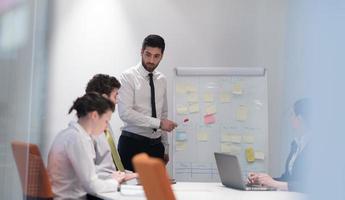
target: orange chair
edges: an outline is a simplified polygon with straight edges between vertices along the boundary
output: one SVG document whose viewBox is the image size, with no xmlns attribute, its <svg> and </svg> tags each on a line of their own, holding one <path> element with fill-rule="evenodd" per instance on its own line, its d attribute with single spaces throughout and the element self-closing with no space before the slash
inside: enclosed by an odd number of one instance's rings
<svg viewBox="0 0 345 200">
<path fill-rule="evenodd" d="M 148 200 L 175 200 L 175 197 L 171 187 L 168 174 L 163 163 L 160 159 L 154 158 L 150 158 L 146 153 L 142 153 L 135 156 L 132 161 L 136 171 L 139 175 L 140 181 L 143 186 L 145 194 Z"/>
<path fill-rule="evenodd" d="M 48 174 L 43 162 L 40 151 L 37 145 L 33 144 L 16 141 L 11 142 L 14 157 L 17 167 L 21 182 L 23 193 L 25 199 L 34 199 L 47 200 L 53 199 L 53 194 Z"/>
</svg>

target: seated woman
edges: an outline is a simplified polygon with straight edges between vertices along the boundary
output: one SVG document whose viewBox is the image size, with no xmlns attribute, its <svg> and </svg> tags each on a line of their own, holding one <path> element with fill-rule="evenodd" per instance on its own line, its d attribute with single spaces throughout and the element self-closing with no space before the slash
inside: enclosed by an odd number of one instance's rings
<svg viewBox="0 0 345 200">
<path fill-rule="evenodd" d="M 307 147 L 309 143 L 310 139 L 310 117 L 311 107 L 310 103 L 308 99 L 300 99 L 294 103 L 294 107 L 293 108 L 294 112 L 293 125 L 299 135 L 297 136 L 291 144 L 290 152 L 286 162 L 285 168 L 285 172 L 278 178 L 273 178 L 269 175 L 264 173 L 249 173 L 248 178 L 248 184 L 258 184 L 264 186 L 275 188 L 279 190 L 297 191 L 301 192 L 305 191 L 306 184 L 302 184 L 306 177 L 307 171 L 305 167 L 307 156 Z"/>
<path fill-rule="evenodd" d="M 111 178 L 107 179 L 100 179 L 97 175 L 94 161 L 95 157 L 94 139 L 93 138 L 103 133 L 106 128 L 114 110 L 114 104 L 109 100 L 96 93 L 88 93 L 83 96 L 75 100 L 69 111 L 70 114 L 75 109 L 78 118 L 78 122 L 70 122 L 68 127 L 60 132 L 56 137 L 51 147 L 48 158 L 48 171 L 50 176 L 54 195 L 54 199 L 86 199 L 87 194 L 93 194 L 103 192 L 113 192 L 117 191 L 118 186 L 126 177 L 125 173 L 117 171 L 113 173 Z"/>
</svg>

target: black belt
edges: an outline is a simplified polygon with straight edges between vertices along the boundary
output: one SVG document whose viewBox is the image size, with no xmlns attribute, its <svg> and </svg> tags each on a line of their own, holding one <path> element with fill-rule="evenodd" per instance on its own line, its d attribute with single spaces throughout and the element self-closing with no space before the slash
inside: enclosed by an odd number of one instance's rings
<svg viewBox="0 0 345 200">
<path fill-rule="evenodd" d="M 153 139 L 143 136 L 130 132 L 123 130 L 122 131 L 121 135 L 138 141 L 151 145 L 155 145 L 161 143 L 161 137 Z"/>
</svg>

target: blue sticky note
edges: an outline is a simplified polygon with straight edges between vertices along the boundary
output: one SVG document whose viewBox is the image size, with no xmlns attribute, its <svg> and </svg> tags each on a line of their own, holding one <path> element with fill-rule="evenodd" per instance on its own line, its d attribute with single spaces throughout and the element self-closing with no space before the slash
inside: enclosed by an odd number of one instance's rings
<svg viewBox="0 0 345 200">
<path fill-rule="evenodd" d="M 177 131 L 175 135 L 176 141 L 183 141 L 187 140 L 187 136 L 186 132 L 182 131 L 178 131 L 178 133 Z"/>
</svg>

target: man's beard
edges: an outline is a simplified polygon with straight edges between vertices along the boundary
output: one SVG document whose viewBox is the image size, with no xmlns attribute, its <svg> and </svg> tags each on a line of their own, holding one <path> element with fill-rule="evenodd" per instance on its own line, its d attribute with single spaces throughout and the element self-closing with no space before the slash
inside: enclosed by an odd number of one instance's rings
<svg viewBox="0 0 345 200">
<path fill-rule="evenodd" d="M 153 72 L 159 64 L 158 62 L 155 66 L 155 64 L 150 65 L 154 67 L 147 68 L 149 67 L 145 64 L 145 63 L 143 59 L 142 60 L 142 64 L 145 69 L 150 72 Z"/>
</svg>

